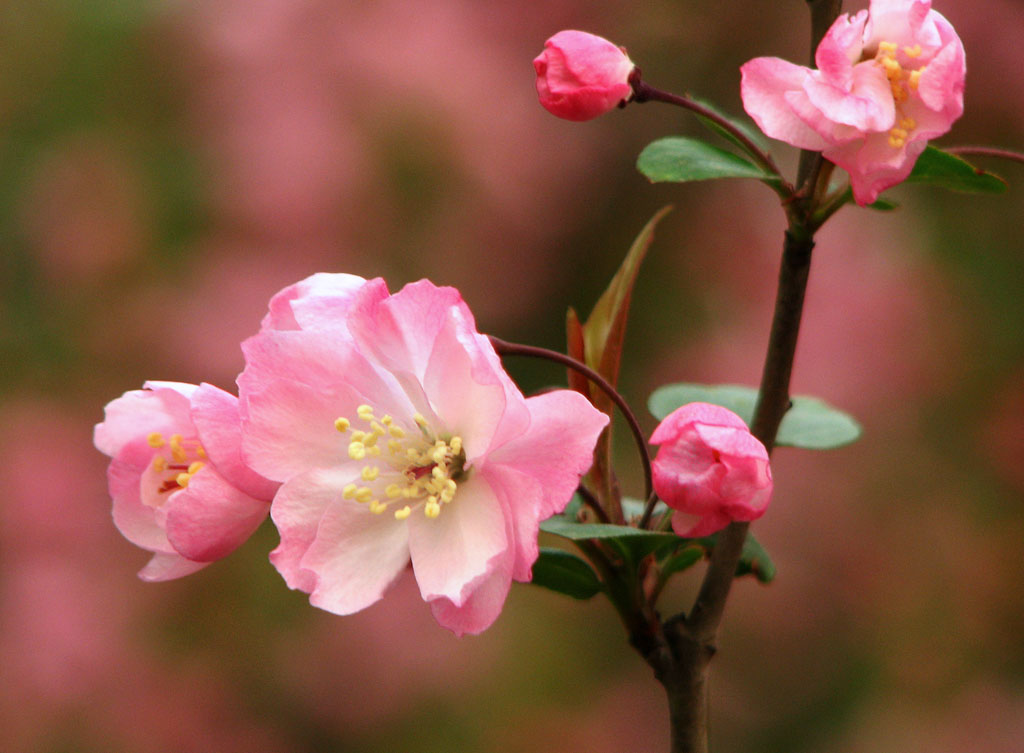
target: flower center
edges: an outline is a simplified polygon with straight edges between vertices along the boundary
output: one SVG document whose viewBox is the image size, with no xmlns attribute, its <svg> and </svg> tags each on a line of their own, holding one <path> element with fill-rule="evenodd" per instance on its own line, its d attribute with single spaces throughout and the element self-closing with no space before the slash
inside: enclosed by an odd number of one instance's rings
<svg viewBox="0 0 1024 753">
<path fill-rule="evenodd" d="M 367 505 L 373 514 L 382 514 L 391 508 L 396 519 L 404 520 L 421 507 L 426 518 L 437 518 L 444 507 L 453 501 L 460 481 L 466 476 L 466 457 L 460 436 L 439 436 L 419 412 L 402 428 L 390 415 L 376 416 L 372 407 L 364 404 L 357 408 L 357 420 L 365 429 L 353 428 L 353 421 L 342 416 L 334 421 L 335 428 L 343 434 L 349 433 L 348 455 L 351 459 L 368 461 L 361 471 L 362 484 L 350 483 L 343 488 L 343 497 Z"/>
<path fill-rule="evenodd" d="M 884 69 L 889 81 L 898 116 L 898 122 L 889 132 L 888 144 L 897 150 L 905 145 L 908 137 L 917 126 L 916 121 L 902 112 L 900 105 L 908 100 L 910 91 L 916 91 L 919 85 L 920 78 L 926 66 L 913 68 L 914 62 L 922 55 L 921 45 L 905 46 L 900 50 L 899 45 L 894 42 L 881 41 L 874 60 Z M 906 67 L 898 60 L 901 52 L 906 62 Z"/>
<path fill-rule="evenodd" d="M 157 451 L 144 477 L 144 502 L 154 507 L 162 505 L 166 498 L 161 496 L 187 487 L 191 478 L 205 466 L 206 452 L 197 439 L 184 439 L 181 434 L 174 434 L 166 439 L 160 432 L 152 432 L 147 437 L 148 444 Z"/>
</svg>

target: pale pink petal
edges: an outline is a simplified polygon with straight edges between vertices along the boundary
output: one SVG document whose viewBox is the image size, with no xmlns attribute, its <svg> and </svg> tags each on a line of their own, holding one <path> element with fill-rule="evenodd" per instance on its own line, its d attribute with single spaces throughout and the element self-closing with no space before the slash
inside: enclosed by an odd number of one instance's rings
<svg viewBox="0 0 1024 753">
<path fill-rule="evenodd" d="M 543 497 L 536 509 L 540 520 L 562 511 L 572 496 L 581 475 L 589 469 L 593 460 L 593 450 L 599 435 L 608 422 L 608 417 L 596 409 L 578 392 L 566 390 L 559 390 L 528 398 L 526 402 L 531 418 L 530 426 L 525 433 L 494 451 L 488 458 L 488 464 L 499 464 L 514 468 L 535 478 L 543 488 Z"/>
<path fill-rule="evenodd" d="M 271 506 L 271 516 L 281 538 L 280 544 L 270 555 L 270 560 L 291 588 L 311 593 L 316 585 L 316 579 L 313 573 L 300 567 L 302 559 L 316 538 L 317 529 L 328 505 L 340 499 L 344 486 L 359 475 L 333 470 L 314 470 L 292 478 L 280 488 Z"/>
<path fill-rule="evenodd" d="M 846 90 L 837 87 L 827 80 L 816 77 L 809 77 L 803 86 L 810 102 L 825 118 L 834 123 L 851 126 L 861 131 L 877 132 L 890 129 L 894 123 L 896 112 L 890 84 L 882 68 L 869 60 L 853 67 L 850 76 L 850 88 Z"/>
<path fill-rule="evenodd" d="M 650 440 L 652 444 L 661 444 L 665 442 L 672 441 L 683 431 L 688 424 L 695 422 L 715 426 L 731 427 L 741 429 L 747 429 L 747 425 L 740 417 L 730 410 L 714 404 L 699 402 L 694 402 L 682 406 L 671 413 L 661 422 L 652 435 Z"/>
<path fill-rule="evenodd" d="M 161 582 L 179 578 L 193 573 L 207 566 L 210 562 L 195 562 L 187 559 L 176 553 L 165 553 L 159 552 L 154 555 L 143 569 L 139 571 L 138 578 L 148 582 Z"/>
<path fill-rule="evenodd" d="M 511 558 L 505 557 L 496 564 L 492 572 L 474 587 L 460 607 L 445 598 L 438 598 L 430 602 L 433 615 L 440 625 L 452 631 L 459 637 L 465 634 L 479 634 L 492 625 L 500 614 L 511 586 Z"/>
<path fill-rule="evenodd" d="M 822 137 L 794 112 L 786 98 L 787 92 L 803 96 L 803 85 L 812 71 L 777 58 L 760 57 L 749 61 L 741 67 L 741 94 L 744 108 L 762 130 L 769 136 L 801 148 L 816 150 L 822 149 L 828 144 Z"/>
<path fill-rule="evenodd" d="M 845 13 L 837 18 L 821 41 L 815 53 L 815 65 L 833 85 L 849 91 L 853 84 L 853 64 L 860 60 L 863 48 L 865 27 L 868 19 L 868 12 L 863 10 L 851 17 Z"/>
<path fill-rule="evenodd" d="M 316 273 L 299 282 L 285 288 L 271 298 L 266 315 L 261 324 L 262 329 L 290 329 L 328 327 L 343 328 L 348 306 L 355 291 L 367 281 L 363 278 L 355 275 L 336 273 Z"/>
<path fill-rule="evenodd" d="M 687 538 L 696 538 L 708 536 L 728 526 L 733 521 L 727 514 L 716 511 L 700 516 L 674 511 L 672 521 L 672 526 L 677 535 Z"/>
<path fill-rule="evenodd" d="M 163 528 L 158 522 L 154 508 L 143 504 L 140 491 L 140 481 L 143 471 L 148 465 L 150 457 L 142 448 L 128 446 L 111 463 L 108 469 L 108 484 L 113 503 L 112 512 L 115 525 L 125 538 L 134 544 L 151 551 L 169 553 L 174 551 L 167 538 Z"/>
<path fill-rule="evenodd" d="M 396 520 L 392 514 L 372 514 L 367 505 L 341 498 L 341 489 L 335 485 L 340 478 L 335 474 L 334 481 L 310 492 L 320 498 L 324 511 L 314 541 L 300 561 L 301 568 L 314 574 L 317 582 L 310 596 L 310 604 L 337 614 L 351 614 L 367 607 L 379 600 L 409 562 L 408 529 L 405 522 Z"/>
<path fill-rule="evenodd" d="M 461 483 L 452 503 L 445 505 L 437 518 L 431 519 L 418 510 L 408 519 L 410 552 L 415 574 L 423 598 L 428 601 L 438 598 L 447 598 L 456 606 L 461 606 L 473 588 L 494 570 L 512 544 L 506 536 L 506 522 L 501 503 L 488 483 L 478 476 L 472 476 Z"/>
<path fill-rule="evenodd" d="M 508 540 L 513 543 L 510 549 L 514 554 L 511 560 L 511 577 L 520 582 L 529 582 L 532 578 L 532 567 L 538 556 L 538 541 L 539 521 L 551 516 L 541 511 L 544 505 L 545 491 L 538 479 L 515 466 L 489 463 L 480 472 L 481 476 L 492 488 L 502 503 L 506 518 L 509 522 Z M 577 474 L 574 484 L 579 482 Z M 571 491 L 566 501 L 572 496 Z M 561 506 L 564 510 L 565 502 Z"/>
<path fill-rule="evenodd" d="M 235 550 L 252 535 L 269 513 L 270 503 L 252 498 L 226 481 L 213 467 L 208 466 L 193 474 L 186 488 L 174 494 L 166 504 L 166 528 L 167 538 L 175 550 L 190 560 L 204 562 L 220 559 Z"/>
<path fill-rule="evenodd" d="M 96 425 L 94 432 L 94 443 L 100 451 L 112 457 L 116 456 L 126 443 L 143 439 L 154 431 L 167 435 L 175 433 L 192 433 L 188 396 L 196 386 L 179 383 L 147 382 L 147 385 L 155 385 L 156 389 L 133 390 L 106 404 L 104 422 Z"/>
<path fill-rule="evenodd" d="M 409 284 L 396 294 L 388 296 L 386 286 L 382 280 L 372 280 L 356 292 L 349 313 L 349 328 L 361 351 L 374 358 L 392 372 L 406 372 L 419 379 L 423 377 L 438 333 L 445 323 L 453 307 L 465 306 L 458 291 L 449 287 L 437 287 L 425 279 Z M 466 309 L 465 315 L 472 325 L 472 317 Z"/>
<path fill-rule="evenodd" d="M 966 68 L 963 48 L 958 39 L 946 45 L 924 69 L 919 80 L 917 92 L 924 104 L 931 110 L 942 113 L 947 118 L 946 131 L 950 128 L 953 122 L 963 114 L 963 96 Z"/>
<path fill-rule="evenodd" d="M 216 466 L 218 472 L 231 484 L 247 495 L 261 500 L 270 501 L 279 485 L 256 473 L 242 459 L 242 439 L 238 400 L 235 396 L 209 384 L 203 382 L 191 397 L 191 417 L 201 443 L 212 464 Z"/>
</svg>

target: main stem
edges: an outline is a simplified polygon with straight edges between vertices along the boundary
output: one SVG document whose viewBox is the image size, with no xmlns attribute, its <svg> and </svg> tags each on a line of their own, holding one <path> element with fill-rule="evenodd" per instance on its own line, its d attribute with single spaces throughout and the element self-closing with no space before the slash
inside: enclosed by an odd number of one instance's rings
<svg viewBox="0 0 1024 753">
<path fill-rule="evenodd" d="M 715 638 L 750 524 L 732 523 L 720 533 L 691 614 L 678 614 L 663 623 L 648 605 L 643 605 L 649 616 L 631 636 L 631 642 L 649 663 L 666 690 L 670 711 L 672 753 L 708 753 L 708 666 L 715 652 Z M 805 151 L 801 154 L 796 185 L 798 194 L 787 208 L 789 223 L 784 240 L 776 301 L 757 403 L 750 429 L 771 454 L 780 423 L 790 406 L 789 388 L 817 227 L 811 219 L 827 183 L 820 153 Z M 812 36 L 811 55 L 841 10 L 841 0 L 807 0 L 811 15 Z"/>
</svg>

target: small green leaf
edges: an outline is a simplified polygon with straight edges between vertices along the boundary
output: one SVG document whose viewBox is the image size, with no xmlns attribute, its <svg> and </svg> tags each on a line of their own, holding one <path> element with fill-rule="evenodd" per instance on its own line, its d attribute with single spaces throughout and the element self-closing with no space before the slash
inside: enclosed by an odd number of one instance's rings
<svg viewBox="0 0 1024 753">
<path fill-rule="evenodd" d="M 639 538 L 648 538 L 653 543 L 661 544 L 680 540 L 675 534 L 646 530 L 628 526 L 588 523 L 576 523 L 559 516 L 555 516 L 540 523 L 540 530 L 572 540 Z"/>
<path fill-rule="evenodd" d="M 689 95 L 690 99 L 731 124 L 752 142 L 763 150 L 767 148 L 762 134 L 745 119 L 740 119 L 726 113 L 713 103 L 708 100 Z M 738 138 L 713 120 L 697 115 L 699 122 L 710 130 L 747 152 L 747 146 Z"/>
<path fill-rule="evenodd" d="M 533 565 L 532 583 L 569 596 L 573 598 L 583 600 L 591 598 L 602 590 L 602 585 L 589 565 L 584 560 L 569 552 L 551 547 L 541 547 L 538 558 Z"/>
<path fill-rule="evenodd" d="M 777 180 L 777 176 L 765 172 L 750 162 L 732 153 L 702 141 L 684 137 L 669 137 L 652 142 L 640 154 L 637 161 L 637 169 L 652 182 L 682 182 L 724 178 L 750 178 L 764 180 Z"/>
<path fill-rule="evenodd" d="M 955 191 L 969 193 L 1003 193 L 1009 187 L 1005 180 L 998 176 L 976 167 L 959 157 L 929 145 L 918 159 L 907 181 L 930 184 Z"/>
<path fill-rule="evenodd" d="M 736 577 L 752 574 L 762 583 L 769 583 L 776 577 L 776 568 L 767 552 L 749 531 L 745 540 L 736 572 Z M 716 543 L 718 534 L 714 534 L 694 541 L 705 547 L 709 555 L 713 550 Z"/>
<path fill-rule="evenodd" d="M 705 549 L 699 545 L 690 545 L 684 547 L 672 556 L 667 559 L 661 566 L 661 575 L 664 580 L 676 573 L 680 572 L 689 568 L 701 560 L 705 555 Z"/>
<path fill-rule="evenodd" d="M 776 446 L 789 446 L 807 449 L 832 449 L 854 442 L 861 435 L 861 427 L 851 416 L 830 406 L 820 399 L 806 396 L 794 396 L 792 406 L 783 419 L 775 442 Z M 736 385 L 709 385 L 681 383 L 659 387 L 650 397 L 648 404 L 650 412 L 660 420 L 680 406 L 693 402 L 707 402 L 727 408 L 737 414 L 749 425 L 752 419 L 757 397 L 757 389 Z"/>
</svg>

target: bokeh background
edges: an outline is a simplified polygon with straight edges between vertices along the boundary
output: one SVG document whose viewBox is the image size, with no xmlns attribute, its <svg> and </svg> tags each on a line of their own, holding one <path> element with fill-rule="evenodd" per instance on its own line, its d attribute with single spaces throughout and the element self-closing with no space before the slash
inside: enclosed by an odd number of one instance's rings
<svg viewBox="0 0 1024 753">
<path fill-rule="evenodd" d="M 562 28 L 585 28 L 623 43 L 657 87 L 697 93 L 739 113 L 738 66 L 753 55 L 806 58 L 807 17 L 801 0 L 607 2 L 255 0 L 151 3 L 138 0 L 41 0 L 0 6 L 0 490 L 0 750 L 29 753 L 300 753 L 381 751 L 664 751 L 668 728 L 661 688 L 629 647 L 610 607 L 516 585 L 499 622 L 481 637 L 457 639 L 435 625 L 409 577 L 377 606 L 347 619 L 320 612 L 287 588 L 265 559 L 277 538 L 269 524 L 232 557 L 182 581 L 147 586 L 134 576 L 148 556 L 119 537 L 110 520 L 104 459 L 90 444 L 105 402 L 151 378 L 232 385 L 243 363 L 237 344 L 256 329 L 271 293 L 317 270 L 386 276 L 393 289 L 423 276 L 460 287 L 485 332 L 558 349 L 567 305 L 588 312 L 635 234 L 659 207 L 671 203 L 637 287 L 622 387 L 639 407 L 657 384 L 678 380 L 756 383 L 766 340 L 783 223 L 774 194 L 755 183 L 649 185 L 632 167 L 640 148 L 658 135 L 700 133 L 686 112 L 650 103 L 579 125 L 553 119 L 536 103 L 531 62 L 547 36 Z M 845 208 L 820 235 L 794 378 L 795 391 L 818 395 L 860 417 L 866 433 L 857 445 L 823 454 L 778 451 L 774 506 L 754 528 L 780 568 L 771 587 L 742 580 L 732 594 L 713 675 L 713 733 L 718 751 L 857 753 L 869 751 L 1024 751 L 1024 168 L 987 162 L 1014 184 L 1004 197 L 968 197 L 906 186 L 889 192 L 903 207 L 892 214 Z M 942 144 L 987 143 L 1024 149 L 1024 8 L 1018 0 L 935 0 L 960 32 L 968 52 L 967 113 Z M 552 366 L 515 362 L 510 367 L 528 391 L 563 379 Z M 696 572 L 680 577 L 664 598 L 665 609 L 684 607 L 695 586 Z M 640 492 L 633 456 L 624 444 L 620 457 L 626 491 Z M 778 143 L 774 153 L 792 170 L 794 151 Z"/>
</svg>

